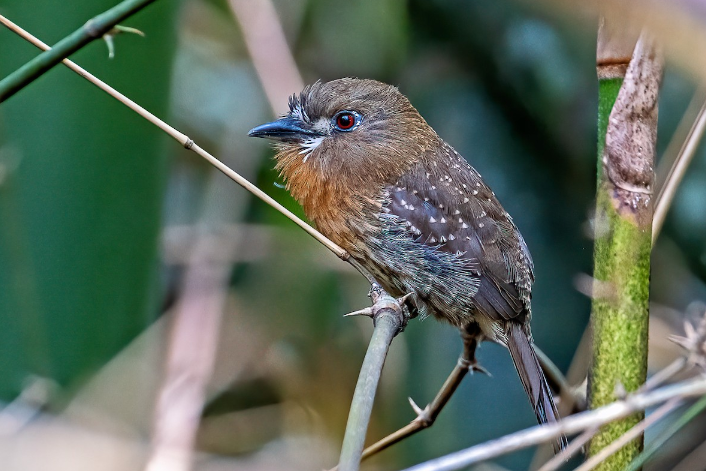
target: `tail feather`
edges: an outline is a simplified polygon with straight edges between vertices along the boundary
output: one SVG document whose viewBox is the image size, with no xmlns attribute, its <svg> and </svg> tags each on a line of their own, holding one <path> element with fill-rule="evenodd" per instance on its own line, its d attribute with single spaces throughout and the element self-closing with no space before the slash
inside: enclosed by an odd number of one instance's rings
<svg viewBox="0 0 706 471">
<path fill-rule="evenodd" d="M 508 347 L 519 376 L 532 405 L 539 423 L 556 422 L 560 418 L 549 387 L 533 346 L 522 325 L 518 323 L 511 323 L 507 330 Z M 562 436 L 555 445 L 555 452 L 566 447 L 567 443 L 566 437 Z"/>
</svg>

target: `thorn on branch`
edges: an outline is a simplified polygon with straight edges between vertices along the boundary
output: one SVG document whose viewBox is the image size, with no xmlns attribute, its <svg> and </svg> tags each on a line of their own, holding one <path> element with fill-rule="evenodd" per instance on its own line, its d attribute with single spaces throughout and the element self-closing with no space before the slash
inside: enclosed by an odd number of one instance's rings
<svg viewBox="0 0 706 471">
<path fill-rule="evenodd" d="M 478 363 L 474 363 L 470 365 L 469 371 L 472 375 L 474 372 L 478 372 L 487 375 L 488 377 L 492 377 L 492 374 L 485 368 Z"/>
<path fill-rule="evenodd" d="M 135 28 L 117 25 L 114 27 L 103 36 L 103 40 L 105 41 L 108 48 L 109 54 L 109 59 L 113 59 L 115 55 L 114 44 L 114 37 L 122 33 L 136 34 L 140 36 L 145 37 L 145 33 Z"/>
<path fill-rule="evenodd" d="M 706 311 L 696 328 L 692 323 L 685 321 L 684 326 L 685 336 L 681 336 L 671 335 L 669 339 L 686 350 L 688 363 L 699 367 L 706 370 Z"/>
<path fill-rule="evenodd" d="M 364 316 L 373 318 L 373 311 L 371 307 L 366 308 L 345 314 L 344 313 L 344 317 Z"/>
<path fill-rule="evenodd" d="M 419 416 L 423 414 L 424 410 L 419 407 L 414 400 L 410 397 L 408 397 L 408 400 L 411 406 L 415 413 Z"/>
<path fill-rule="evenodd" d="M 411 397 L 408 399 L 413 409 L 417 416 L 411 423 L 417 423 L 419 427 L 423 428 L 427 428 L 431 426 L 435 421 L 437 414 L 431 413 L 430 405 L 428 405 L 423 409 L 419 407 Z"/>
<path fill-rule="evenodd" d="M 365 316 L 373 319 L 375 324 L 382 315 L 393 315 L 397 318 L 397 322 L 400 327 L 397 333 L 403 332 L 411 316 L 404 303 L 413 293 L 410 293 L 398 299 L 391 297 L 378 283 L 373 282 L 367 296 L 370 297 L 373 305 L 369 307 L 349 313 L 344 315 L 344 317 Z"/>
</svg>

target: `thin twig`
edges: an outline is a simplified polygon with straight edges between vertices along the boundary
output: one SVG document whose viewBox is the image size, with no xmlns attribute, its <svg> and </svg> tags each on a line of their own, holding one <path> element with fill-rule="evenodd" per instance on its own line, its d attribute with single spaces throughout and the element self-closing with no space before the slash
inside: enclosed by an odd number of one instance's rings
<svg viewBox="0 0 706 471">
<path fill-rule="evenodd" d="M 706 98 L 706 88 L 699 88 L 693 94 L 690 101 L 679 122 L 658 162 L 655 174 L 655 189 L 657 194 L 661 193 L 667 179 L 694 124 L 698 117 L 699 112 Z"/>
<path fill-rule="evenodd" d="M 683 371 L 688 364 L 686 357 L 679 357 L 666 367 L 660 370 L 650 377 L 637 391 L 640 392 L 651 390 L 661 385 L 677 374 Z"/>
<path fill-rule="evenodd" d="M 676 420 L 672 423 L 649 443 L 648 447 L 644 450 L 625 468 L 625 471 L 636 471 L 640 470 L 648 459 L 661 449 L 665 442 L 669 439 L 696 417 L 700 415 L 706 408 L 706 396 L 703 396 Z"/>
<path fill-rule="evenodd" d="M 661 406 L 646 418 L 641 421 L 616 440 L 611 443 L 592 456 L 574 471 L 589 471 L 593 469 L 634 439 L 641 437 L 646 429 L 658 421 L 681 404 L 682 399 L 677 397 L 670 400 Z"/>
<path fill-rule="evenodd" d="M 554 471 L 566 463 L 567 460 L 569 459 L 582 449 L 587 442 L 596 434 L 599 429 L 598 426 L 587 430 L 570 442 L 570 444 L 563 450 L 554 456 L 536 471 Z"/>
<path fill-rule="evenodd" d="M 349 414 L 339 462 L 339 471 L 358 471 L 360 464 L 366 435 L 380 376 L 389 347 L 394 337 L 403 329 L 406 322 L 406 318 L 398 301 L 391 297 L 376 284 L 371 287 L 371 297 L 374 303 L 371 312 L 375 322 L 374 331 L 360 371 Z"/>
<path fill-rule="evenodd" d="M 676 397 L 683 398 L 706 395 L 706 378 L 701 378 L 677 383 L 649 392 L 631 395 L 624 399 L 593 410 L 573 415 L 558 422 L 533 427 L 435 459 L 407 469 L 406 471 L 448 471 L 462 469 L 476 463 L 536 445 L 554 440 L 563 434 L 567 435 L 602 426 L 608 423 L 624 418 L 654 405 L 662 403 Z"/>
<path fill-rule="evenodd" d="M 656 201 L 652 229 L 652 244 L 653 246 L 663 226 L 668 210 L 671 205 L 677 190 L 694 156 L 706 128 L 706 101 L 701 108 L 693 125 L 686 139 L 674 164 L 671 169 L 659 194 Z"/>
<path fill-rule="evenodd" d="M 107 33 L 118 23 L 138 12 L 156 0 L 126 0 L 88 21 L 80 28 L 60 41 L 54 46 L 25 64 L 0 82 L 0 103 L 4 101 L 48 71 L 64 59 L 94 40 L 101 38 Z"/>
<path fill-rule="evenodd" d="M 387 436 L 365 449 L 362 458 L 365 459 L 393 445 L 414 434 L 431 426 L 469 371 L 484 371 L 477 363 L 475 359 L 475 352 L 477 345 L 476 337 L 462 334 L 464 349 L 452 371 L 433 400 L 424 409 L 420 409 L 410 397 L 410 402 L 417 413 L 417 417 L 408 425 Z"/>
<path fill-rule="evenodd" d="M 70 69 L 86 79 L 161 129 L 187 149 L 191 150 L 206 160 L 232 180 L 278 211 L 303 229 L 310 235 L 340 258 L 347 261 L 351 260 L 347 252 L 284 207 L 268 195 L 200 147 L 186 135 L 177 130 L 142 107 L 68 59 L 61 61 Z M 44 50 L 50 50 L 50 47 L 0 14 L 0 22 L 11 30 L 37 47 Z"/>
</svg>

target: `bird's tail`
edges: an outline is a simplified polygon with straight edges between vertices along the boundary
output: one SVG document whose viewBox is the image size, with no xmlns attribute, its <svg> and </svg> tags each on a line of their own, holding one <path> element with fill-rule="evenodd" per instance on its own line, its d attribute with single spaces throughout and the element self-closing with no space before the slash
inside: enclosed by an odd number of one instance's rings
<svg viewBox="0 0 706 471">
<path fill-rule="evenodd" d="M 555 422 L 559 420 L 559 415 L 553 399 L 552 393 L 549 387 L 533 346 L 527 334 L 520 323 L 510 323 L 507 331 L 508 347 L 519 376 L 535 412 L 538 422 L 542 424 L 549 422 Z M 565 448 L 567 444 L 566 437 L 562 436 L 555 445 L 555 452 Z"/>
</svg>

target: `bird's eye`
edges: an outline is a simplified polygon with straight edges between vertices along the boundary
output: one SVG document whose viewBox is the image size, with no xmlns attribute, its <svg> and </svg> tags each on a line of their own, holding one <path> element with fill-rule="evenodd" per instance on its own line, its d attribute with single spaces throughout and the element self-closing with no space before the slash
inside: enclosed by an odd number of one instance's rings
<svg viewBox="0 0 706 471">
<path fill-rule="evenodd" d="M 348 131 L 354 128 L 359 121 L 359 115 L 353 112 L 349 111 L 343 111 L 336 115 L 335 120 L 335 124 L 338 129 L 344 131 Z"/>
</svg>

